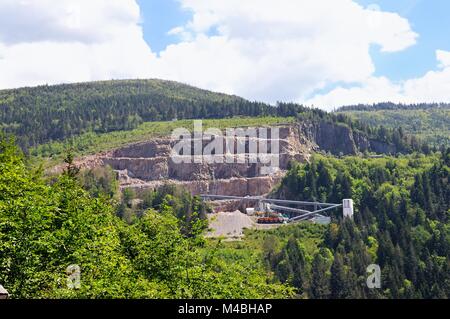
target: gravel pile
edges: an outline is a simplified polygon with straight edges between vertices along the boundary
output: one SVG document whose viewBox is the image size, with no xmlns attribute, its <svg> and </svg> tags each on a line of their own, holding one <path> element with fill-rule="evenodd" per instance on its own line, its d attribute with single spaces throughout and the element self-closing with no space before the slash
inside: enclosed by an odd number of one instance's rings
<svg viewBox="0 0 450 319">
<path fill-rule="evenodd" d="M 239 211 L 234 212 L 226 212 L 215 214 L 211 214 L 209 217 L 209 226 L 211 230 L 207 235 L 207 237 L 221 237 L 223 236 L 228 238 L 237 237 L 243 237 L 243 230 L 246 228 L 252 228 L 256 226 L 254 221 L 247 215 L 242 213 Z"/>
</svg>

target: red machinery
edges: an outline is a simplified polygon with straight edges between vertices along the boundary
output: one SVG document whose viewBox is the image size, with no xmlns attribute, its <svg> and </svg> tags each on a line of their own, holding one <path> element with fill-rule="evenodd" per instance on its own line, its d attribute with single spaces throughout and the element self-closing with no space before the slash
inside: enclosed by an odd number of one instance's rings
<svg viewBox="0 0 450 319">
<path fill-rule="evenodd" d="M 280 217 L 260 217 L 262 218 L 258 218 L 257 223 L 260 224 L 281 224 L 285 222 L 284 218 Z"/>
</svg>

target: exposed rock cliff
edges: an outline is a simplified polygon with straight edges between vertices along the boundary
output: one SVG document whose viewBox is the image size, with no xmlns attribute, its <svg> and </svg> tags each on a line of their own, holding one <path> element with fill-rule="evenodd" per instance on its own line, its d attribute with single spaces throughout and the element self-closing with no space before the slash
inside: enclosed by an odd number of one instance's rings
<svg viewBox="0 0 450 319">
<path fill-rule="evenodd" d="M 300 135 L 304 137 L 316 145 L 317 149 L 329 152 L 335 155 L 355 155 L 367 151 L 382 154 L 391 154 L 396 153 L 396 149 L 394 145 L 370 139 L 364 134 L 360 132 L 354 131 L 349 127 L 344 124 L 339 124 L 323 121 L 317 122 L 309 121 L 307 122 L 300 122 L 299 127 Z"/>
<path fill-rule="evenodd" d="M 264 176 L 252 178 L 236 178 L 212 180 L 194 180 L 190 181 L 168 180 L 163 180 L 148 182 L 134 180 L 129 184 L 123 183 L 121 188 L 131 188 L 138 194 L 148 189 L 156 189 L 165 184 L 171 184 L 180 186 L 192 193 L 193 195 L 208 194 L 230 196 L 258 196 L 269 193 L 281 180 L 284 175 L 284 172 L 279 172 L 269 176 Z"/>
<path fill-rule="evenodd" d="M 201 161 L 197 162 L 191 155 L 195 151 L 189 150 L 190 154 L 183 154 L 184 150 L 177 157 L 173 157 L 173 149 L 180 140 L 159 138 L 140 143 L 133 144 L 113 151 L 85 158 L 77 163 L 81 167 L 88 168 L 103 165 L 108 165 L 118 172 L 121 188 L 132 188 L 139 192 L 149 188 L 154 189 L 168 182 L 182 186 L 194 194 L 208 193 L 214 194 L 244 196 L 248 195 L 255 196 L 269 193 L 276 184 L 280 182 L 291 160 L 303 162 L 308 160 L 313 151 L 323 150 L 336 155 L 355 155 L 361 152 L 368 151 L 379 153 L 392 153 L 396 151 L 393 146 L 370 139 L 362 133 L 353 131 L 345 125 L 329 123 L 324 121 L 318 122 L 308 121 L 294 125 L 278 127 L 276 131 L 272 129 L 260 135 L 243 137 L 225 137 L 216 140 L 223 148 L 224 153 L 213 152 L 211 157 L 214 161 L 209 162 L 200 156 Z M 260 158 L 256 163 L 252 161 L 256 158 L 257 153 L 265 149 L 270 153 L 275 151 L 275 146 L 279 147 L 279 152 L 270 156 L 278 158 L 277 165 L 278 169 L 268 168 L 271 164 L 263 163 Z M 200 145 L 203 152 L 217 136 L 204 136 L 200 138 L 191 136 L 186 141 L 191 145 Z M 190 162 L 176 162 L 181 159 L 190 159 Z"/>
<path fill-rule="evenodd" d="M 308 160 L 314 145 L 300 136 L 298 128 L 294 126 L 286 126 L 271 130 L 263 136 L 231 137 L 225 137 L 216 140 L 223 146 L 224 154 L 212 154 L 210 163 L 203 158 L 199 162 L 195 162 L 195 158 L 186 153 L 174 158 L 172 151 L 174 147 L 181 140 L 163 139 L 157 139 L 127 146 L 109 153 L 101 158 L 102 164 L 111 166 L 115 170 L 119 172 L 119 180 L 122 188 L 132 188 L 138 192 L 150 188 L 155 189 L 165 183 L 171 183 L 180 185 L 194 194 L 208 193 L 212 194 L 254 196 L 268 193 L 281 179 L 291 160 L 304 161 Z M 265 163 L 256 155 L 266 147 L 268 154 L 266 160 L 277 158 L 275 170 L 271 166 L 274 162 Z M 203 150 L 211 143 L 212 138 L 207 136 L 200 139 L 191 138 L 186 140 L 190 143 L 200 142 Z M 275 152 L 275 146 L 279 147 L 279 152 Z M 180 164 L 179 159 L 185 160 Z"/>
</svg>

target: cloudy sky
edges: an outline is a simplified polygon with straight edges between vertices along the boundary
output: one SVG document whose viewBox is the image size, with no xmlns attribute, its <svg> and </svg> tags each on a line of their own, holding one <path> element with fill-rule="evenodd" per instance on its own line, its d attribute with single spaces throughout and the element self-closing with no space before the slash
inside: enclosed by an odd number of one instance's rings
<svg viewBox="0 0 450 319">
<path fill-rule="evenodd" d="M 249 99 L 269 102 L 284 101 L 296 101 L 330 110 L 340 105 L 383 101 L 406 102 L 450 102 L 450 42 L 448 38 L 450 1 L 444 0 L 183 0 L 0 0 L 0 89 L 26 86 L 111 79 L 140 78 L 159 78 L 175 80 L 212 90 L 239 95 Z"/>
</svg>

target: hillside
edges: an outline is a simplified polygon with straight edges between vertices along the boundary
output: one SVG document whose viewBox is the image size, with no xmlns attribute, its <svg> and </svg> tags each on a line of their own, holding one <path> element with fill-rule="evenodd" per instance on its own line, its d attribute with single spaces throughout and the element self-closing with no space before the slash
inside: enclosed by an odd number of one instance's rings
<svg viewBox="0 0 450 319">
<path fill-rule="evenodd" d="M 237 115 L 259 116 L 269 114 L 270 106 L 250 102 L 238 97 L 211 92 L 174 82 L 158 80 L 131 80 L 129 81 L 113 81 L 34 87 L 0 91 L 0 128 L 8 133 L 16 135 L 19 143 L 24 149 L 53 140 L 58 140 L 88 132 L 95 132 L 100 133 L 133 129 L 143 122 L 154 121 L 170 121 L 176 118 L 181 119 L 204 118 L 219 118 Z"/>
<path fill-rule="evenodd" d="M 433 112 L 447 108 L 425 107 L 413 110 L 381 109 L 374 111 L 346 109 L 338 113 L 329 113 L 291 103 L 280 103 L 276 106 L 247 101 L 238 97 L 214 93 L 171 82 L 150 80 L 146 81 L 117 81 L 18 89 L 0 92 L 2 130 L 16 135 L 20 145 L 33 159 L 53 165 L 63 161 L 67 163 L 50 176 L 35 168 L 14 143 L 0 135 L 0 281 L 15 298 L 334 298 L 448 298 L 450 292 L 449 183 L 450 149 L 434 152 L 414 136 L 406 133 L 399 123 L 386 127 L 388 122 L 370 124 L 355 119 L 355 114 L 386 112 Z M 266 230 L 245 230 L 241 242 L 229 242 L 205 237 L 208 232 L 208 215 L 214 209 L 195 194 L 214 193 L 245 196 L 271 194 L 280 198 L 311 201 L 340 202 L 347 197 L 355 200 L 355 219 L 344 219 L 339 212 L 331 214 L 331 224 L 318 225 L 307 222 Z M 173 140 L 166 138 L 177 127 L 192 128 L 194 118 L 204 118 L 204 128 L 214 128 L 277 126 L 280 130 L 280 171 L 266 176 L 261 173 L 261 166 L 250 163 L 213 164 L 203 163 L 172 163 L 169 158 Z M 78 291 L 64 287 L 67 265 L 82 265 L 83 285 Z M 377 263 L 382 269 L 382 290 L 368 289 L 366 285 L 366 267 Z M 261 141 L 269 136 L 257 136 Z"/>
<path fill-rule="evenodd" d="M 396 128 L 389 130 L 363 125 L 342 114 L 334 114 L 292 103 L 279 103 L 275 106 L 258 102 L 252 102 L 242 98 L 203 90 L 179 83 L 160 80 L 121 80 L 14 89 L 0 91 L 0 130 L 16 137 L 17 144 L 26 152 L 41 145 L 56 142 L 66 145 L 73 139 L 87 141 L 92 145 L 92 140 L 96 141 L 100 135 L 118 132 L 124 136 L 128 132 L 154 131 L 153 122 L 165 122 L 169 123 L 161 128 L 166 133 L 173 120 L 206 119 L 228 119 L 234 117 L 297 117 L 298 121 L 310 126 L 305 130 L 321 138 L 327 139 L 331 136 L 335 143 L 331 143 L 328 148 L 339 150 L 336 143 L 342 136 L 333 134 L 333 128 L 340 127 L 345 139 L 355 132 L 362 133 L 350 137 L 359 140 L 371 140 L 396 145 L 389 150 L 376 148 L 376 152 L 387 153 L 398 152 L 407 153 L 421 148 L 420 143 L 410 137 L 395 132 Z M 117 135 L 107 137 L 115 140 Z M 100 147 L 93 151 L 102 151 Z M 349 134 L 348 128 L 352 130 Z"/>
<path fill-rule="evenodd" d="M 344 107 L 338 110 L 339 113 L 343 113 L 355 119 L 372 126 L 377 126 L 382 125 L 390 129 L 401 127 L 406 133 L 416 135 L 424 141 L 435 146 L 446 145 L 450 145 L 450 104 L 429 104 L 407 105 L 400 105 L 388 103 L 384 104 L 378 104 L 371 106 L 364 105 Z"/>
<path fill-rule="evenodd" d="M 448 298 L 450 293 L 449 180 L 450 149 L 441 154 L 365 159 L 358 157 L 338 158 L 317 156 L 309 164 L 293 165 L 279 187 L 280 195 L 295 198 L 334 200 L 349 197 L 354 197 L 357 209 L 354 220 L 334 216 L 330 225 L 315 225 L 307 222 L 265 231 L 248 230 L 243 241 L 227 243 L 222 241 L 205 239 L 205 205 L 183 189 L 164 187 L 147 193 L 139 208 L 145 211 L 135 218 L 132 192 L 124 192 L 121 203 L 116 201 L 118 189 L 111 176 L 100 170 L 79 175 L 71 168 L 48 184 L 39 172 L 28 170 L 19 151 L 8 142 L 0 141 L 0 279 L 14 298 L 185 298 L 247 298 L 251 299 L 274 298 L 327 298 L 338 299 L 361 298 Z M 83 281 L 79 290 L 65 287 L 67 264 L 83 266 Z M 370 289 L 366 286 L 367 266 L 375 263 L 381 266 L 382 289 Z"/>
<path fill-rule="evenodd" d="M 274 254 L 273 249 L 267 250 L 266 257 L 271 268 L 282 282 L 291 282 L 302 294 L 315 298 L 397 298 L 413 299 L 448 298 L 450 291 L 450 225 L 449 221 L 450 207 L 450 186 L 449 179 L 450 149 L 443 153 L 430 156 L 410 156 L 391 158 L 362 159 L 358 157 L 337 158 L 315 156 L 310 163 L 293 166 L 281 183 L 276 195 L 284 198 L 302 200 L 318 199 L 331 202 L 345 198 L 353 198 L 357 209 L 354 220 L 343 219 L 336 214 L 336 222 L 331 223 L 322 239 L 319 251 L 312 260 L 307 258 L 308 254 L 304 248 L 302 253 Z M 378 264 L 382 271 L 382 289 L 369 289 L 364 285 L 368 264 Z M 305 242 L 302 238 L 291 246 L 298 250 L 295 244 L 302 247 Z"/>
</svg>

